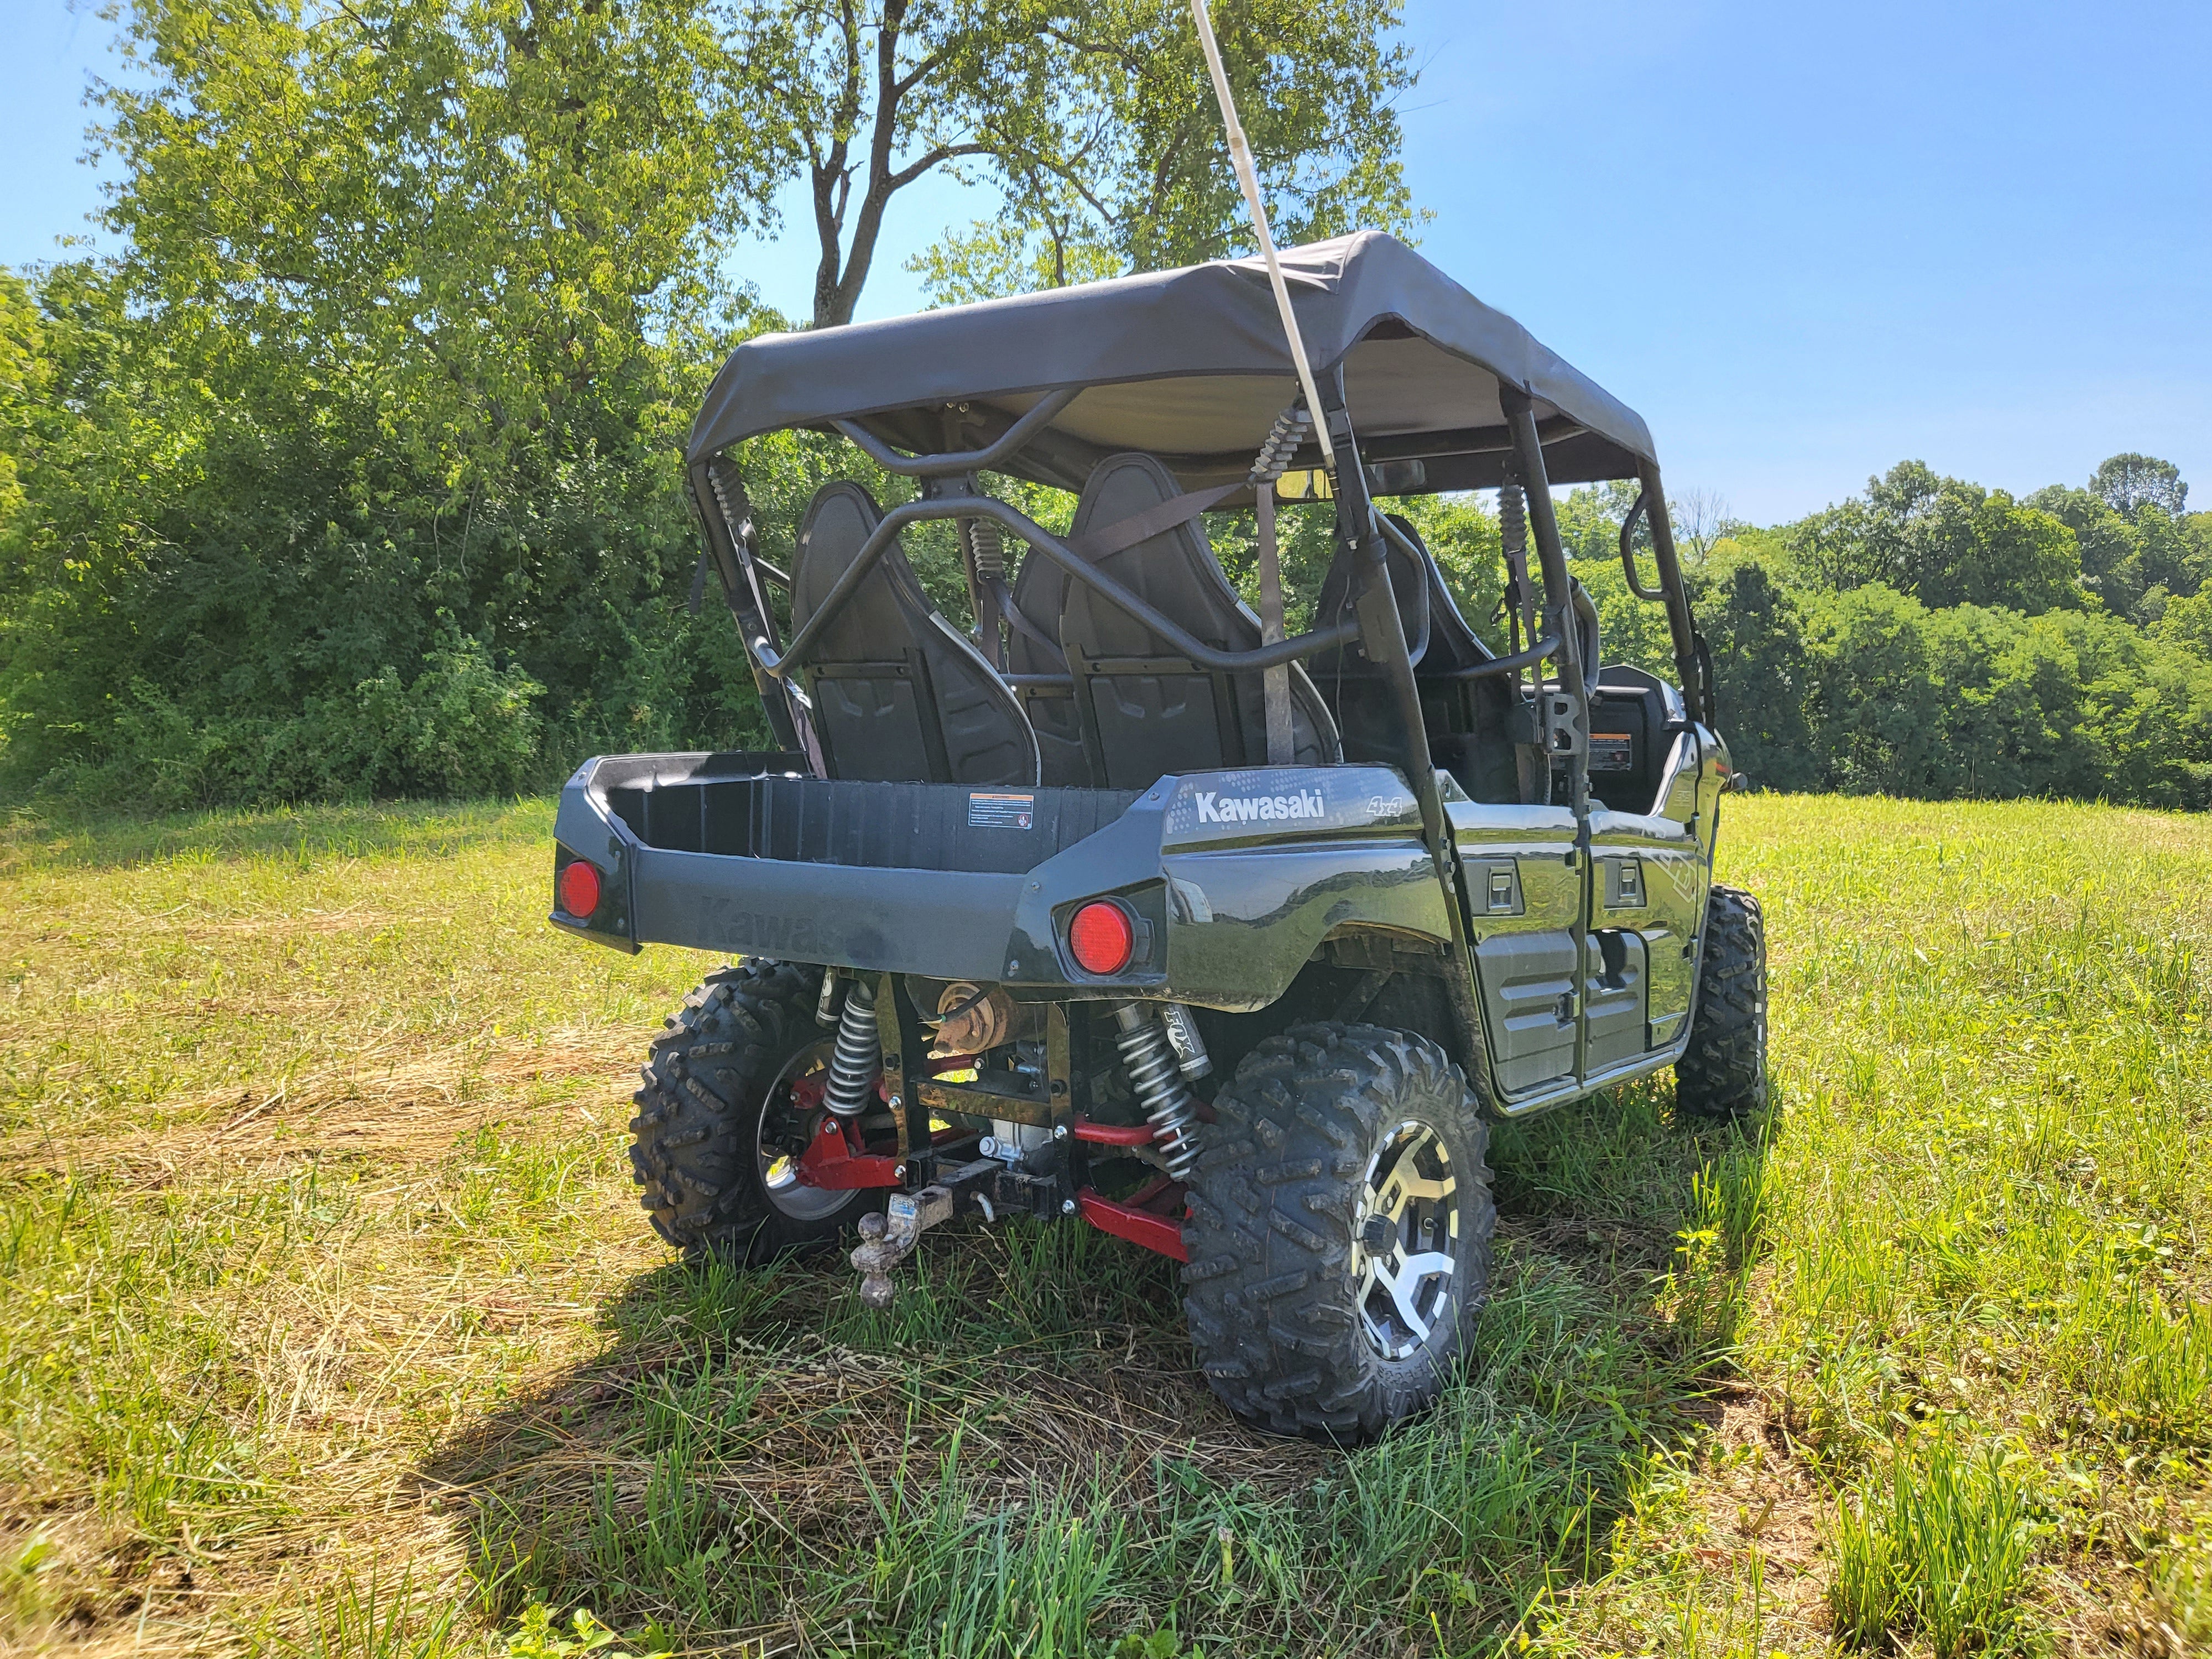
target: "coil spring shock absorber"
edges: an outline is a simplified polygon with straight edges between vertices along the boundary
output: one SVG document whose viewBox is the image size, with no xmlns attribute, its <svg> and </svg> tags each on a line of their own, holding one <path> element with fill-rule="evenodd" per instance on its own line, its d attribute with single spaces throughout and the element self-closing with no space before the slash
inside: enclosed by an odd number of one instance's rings
<svg viewBox="0 0 2212 1659">
<path fill-rule="evenodd" d="M 872 980 L 855 977 L 848 990 L 839 1023 L 829 1079 L 824 1091 L 824 1104 L 830 1112 L 849 1118 L 864 1111 L 873 1093 L 873 1085 L 881 1068 L 881 1054 L 876 1004 L 876 988 Z"/>
<path fill-rule="evenodd" d="M 1004 528 L 996 521 L 988 518 L 968 520 L 969 547 L 979 583 L 1004 583 L 1006 577 Z"/>
<path fill-rule="evenodd" d="M 1139 1002 L 1123 1001 L 1114 1012 L 1120 1030 L 1115 1039 L 1132 1085 L 1154 1131 L 1156 1147 L 1162 1154 L 1170 1176 L 1187 1181 L 1198 1151 L 1195 1137 L 1196 1106 L 1162 1024 Z"/>
<path fill-rule="evenodd" d="M 1522 631 L 1524 625 L 1530 630 L 1526 643 L 1534 645 L 1533 594 L 1530 590 L 1527 556 L 1527 527 L 1525 495 L 1519 483 L 1509 481 L 1499 488 L 1498 507 L 1502 547 L 1513 590 L 1506 600 L 1512 631 L 1512 646 L 1515 653 L 1522 647 Z"/>
</svg>

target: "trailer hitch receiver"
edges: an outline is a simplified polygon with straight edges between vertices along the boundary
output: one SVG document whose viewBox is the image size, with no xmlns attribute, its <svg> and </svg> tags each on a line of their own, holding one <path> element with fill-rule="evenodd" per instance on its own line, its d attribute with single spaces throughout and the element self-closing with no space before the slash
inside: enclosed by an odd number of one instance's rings
<svg viewBox="0 0 2212 1659">
<path fill-rule="evenodd" d="M 942 1185 L 931 1185 L 911 1194 L 895 1194 L 888 1201 L 884 1212 L 864 1215 L 858 1224 L 863 1243 L 851 1253 L 851 1264 L 864 1275 L 860 1295 L 864 1304 L 878 1311 L 889 1309 L 896 1291 L 890 1273 L 915 1248 L 925 1231 L 951 1218 L 955 1208 L 953 1190 Z"/>
</svg>

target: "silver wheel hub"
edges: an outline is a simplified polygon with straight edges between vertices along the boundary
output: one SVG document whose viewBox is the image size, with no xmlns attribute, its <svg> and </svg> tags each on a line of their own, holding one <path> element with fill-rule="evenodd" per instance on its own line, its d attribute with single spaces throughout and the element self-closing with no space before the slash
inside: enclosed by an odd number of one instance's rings
<svg viewBox="0 0 2212 1659">
<path fill-rule="evenodd" d="M 1384 1358 L 1403 1359 L 1418 1352 L 1448 1319 L 1454 1291 L 1459 1221 L 1455 1179 L 1447 1149 L 1433 1127 L 1407 1120 L 1389 1131 L 1370 1161 L 1353 1224 L 1351 1272 L 1362 1329 L 1371 1348 Z"/>
<path fill-rule="evenodd" d="M 815 1221 L 833 1214 L 853 1201 L 851 1191 L 811 1187 L 801 1182 L 793 1157 L 788 1152 L 760 1143 L 757 1130 L 756 1154 L 764 1189 L 771 1203 L 781 1214 L 799 1222 Z M 829 1045 L 826 1042 L 810 1046 L 787 1062 L 772 1086 L 765 1103 L 760 1127 L 764 1128 L 769 1114 L 789 1108 L 789 1092 L 793 1081 L 824 1069 Z"/>
</svg>

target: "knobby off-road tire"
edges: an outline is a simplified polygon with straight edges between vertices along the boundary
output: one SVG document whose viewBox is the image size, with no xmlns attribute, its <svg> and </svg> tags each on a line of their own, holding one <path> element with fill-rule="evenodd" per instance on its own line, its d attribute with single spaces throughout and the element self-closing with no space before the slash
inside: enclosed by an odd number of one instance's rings
<svg viewBox="0 0 2212 1659">
<path fill-rule="evenodd" d="M 1215 1392 L 1236 1415 L 1274 1431 L 1350 1443 L 1365 1440 L 1433 1401 L 1468 1346 L 1489 1286 L 1495 1213 L 1486 1164 L 1487 1130 L 1464 1077 L 1437 1045 L 1415 1035 L 1359 1024 L 1300 1025 L 1252 1050 L 1217 1097 L 1190 1191 L 1184 1309 L 1199 1363 Z"/>
<path fill-rule="evenodd" d="M 1762 1110 L 1766 1102 L 1767 985 L 1762 912 L 1756 898 L 1741 890 L 1715 884 L 1709 896 L 1698 997 L 1688 1044 L 1676 1067 L 1678 1112 L 1689 1117 L 1740 1120 Z"/>
<path fill-rule="evenodd" d="M 778 1151 L 761 1148 L 764 1116 L 788 1110 L 790 1080 L 826 1061 L 832 1037 L 812 1017 L 821 970 L 768 961 L 750 961 L 713 973 L 684 1002 L 653 1043 L 635 1101 L 640 1110 L 631 1123 L 633 1176 L 656 1233 L 692 1257 L 714 1255 L 748 1266 L 836 1238 L 883 1199 L 880 1191 L 832 1192 L 799 1186 L 782 1164 L 769 1176 Z"/>
</svg>

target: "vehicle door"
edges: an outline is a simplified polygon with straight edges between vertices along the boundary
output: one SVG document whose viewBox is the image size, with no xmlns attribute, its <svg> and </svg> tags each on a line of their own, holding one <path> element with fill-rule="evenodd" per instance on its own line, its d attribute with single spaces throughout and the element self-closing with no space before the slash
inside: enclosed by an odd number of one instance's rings
<svg viewBox="0 0 2212 1659">
<path fill-rule="evenodd" d="M 1475 968 L 1495 1075 L 1507 1101 L 1570 1081 L 1575 1077 L 1577 1029 L 1577 927 L 1583 910 L 1583 873 L 1577 865 L 1576 818 L 1567 807 L 1480 804 L 1462 798 L 1446 802 L 1464 881 Z"/>
<path fill-rule="evenodd" d="M 1698 733 L 1692 728 L 1674 735 L 1652 811 L 1644 813 L 1594 808 L 1591 817 L 1592 876 L 1583 957 L 1584 1078 L 1595 1079 L 1671 1045 L 1681 1036 L 1690 1011 L 1710 871 L 1698 820 L 1702 757 Z"/>
</svg>

